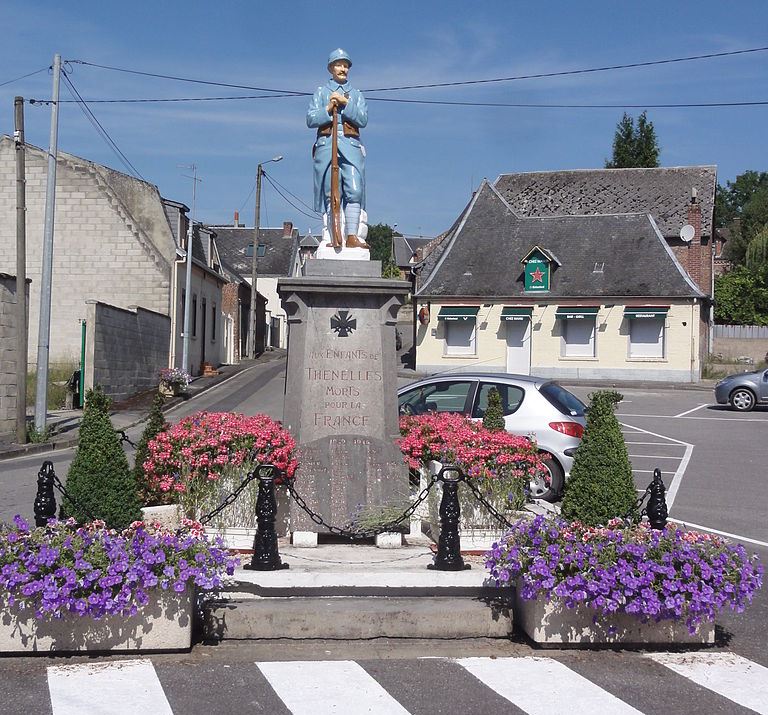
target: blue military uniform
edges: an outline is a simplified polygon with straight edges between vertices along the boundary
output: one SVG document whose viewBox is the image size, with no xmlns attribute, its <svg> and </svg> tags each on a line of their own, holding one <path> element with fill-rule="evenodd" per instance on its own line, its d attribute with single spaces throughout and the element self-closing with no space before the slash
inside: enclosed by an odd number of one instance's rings
<svg viewBox="0 0 768 715">
<path fill-rule="evenodd" d="M 318 130 L 317 138 L 313 147 L 314 189 L 314 209 L 322 213 L 327 212 L 330 200 L 330 187 L 332 139 L 331 135 L 332 115 L 326 110 L 332 93 L 337 92 L 348 97 L 348 104 L 339 110 L 338 139 L 339 166 L 341 178 L 341 197 L 345 209 L 346 233 L 353 235 L 357 232 L 360 210 L 365 208 L 365 149 L 360 140 L 360 129 L 365 127 L 368 119 L 366 102 L 361 92 L 351 87 L 349 82 L 341 85 L 331 78 L 325 85 L 317 88 L 307 111 L 307 126 Z M 329 64 L 338 59 L 350 60 L 343 50 L 335 50 L 329 59 Z"/>
</svg>

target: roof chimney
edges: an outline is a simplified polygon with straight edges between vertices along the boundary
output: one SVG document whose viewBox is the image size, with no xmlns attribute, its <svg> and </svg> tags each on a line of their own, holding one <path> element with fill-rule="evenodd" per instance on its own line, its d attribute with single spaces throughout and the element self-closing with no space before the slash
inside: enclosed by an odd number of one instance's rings
<svg viewBox="0 0 768 715">
<path fill-rule="evenodd" d="M 293 223 L 290 221 L 283 221 L 283 238 L 291 238 L 293 229 Z"/>
<path fill-rule="evenodd" d="M 234 213 L 233 226 L 236 228 L 240 227 L 239 226 L 239 211 L 235 211 Z"/>
<path fill-rule="evenodd" d="M 697 196 L 698 192 L 696 187 L 692 187 L 691 190 L 691 203 L 693 204 L 697 203 Z"/>
</svg>

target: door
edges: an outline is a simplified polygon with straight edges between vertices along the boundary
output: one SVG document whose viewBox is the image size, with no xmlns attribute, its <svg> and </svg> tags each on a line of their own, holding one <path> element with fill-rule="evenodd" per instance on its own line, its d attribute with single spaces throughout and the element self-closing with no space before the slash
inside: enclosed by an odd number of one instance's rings
<svg viewBox="0 0 768 715">
<path fill-rule="evenodd" d="M 531 347 L 530 340 L 531 328 L 531 323 L 530 319 L 526 318 L 522 320 L 512 320 L 506 321 L 507 325 L 507 352 L 506 369 L 508 373 L 526 375 L 530 375 L 530 353 Z"/>
<path fill-rule="evenodd" d="M 206 329 L 207 303 L 205 298 L 203 298 L 202 303 L 201 345 L 201 366 L 206 360 Z"/>
</svg>

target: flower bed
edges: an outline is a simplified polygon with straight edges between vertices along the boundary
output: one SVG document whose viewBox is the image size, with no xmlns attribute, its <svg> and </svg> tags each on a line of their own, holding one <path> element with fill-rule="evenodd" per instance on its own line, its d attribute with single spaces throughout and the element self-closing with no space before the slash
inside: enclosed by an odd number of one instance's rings
<svg viewBox="0 0 768 715">
<path fill-rule="evenodd" d="M 606 527 L 587 527 L 579 523 L 537 517 L 531 520 L 521 520 L 486 554 L 486 565 L 497 585 L 518 584 L 518 596 L 521 602 L 538 600 L 559 606 L 563 619 L 569 619 L 567 609 L 590 610 L 593 623 L 614 615 L 626 615 L 641 623 L 681 622 L 692 635 L 704 624 L 712 624 L 719 613 L 727 607 L 741 613 L 762 584 L 763 567 L 755 557 L 750 558 L 743 546 L 731 544 L 716 536 L 683 529 L 671 524 L 662 530 L 654 530 L 646 523 L 627 526 L 620 520 L 611 520 Z"/>
<path fill-rule="evenodd" d="M 401 417 L 400 424 L 401 437 L 398 443 L 410 468 L 427 473 L 437 464 L 456 464 L 461 468 L 473 484 L 498 511 L 510 513 L 521 508 L 526 501 L 528 486 L 531 479 L 546 471 L 534 443 L 529 439 L 506 432 L 485 429 L 481 423 L 453 413 L 430 413 L 425 415 Z M 501 527 L 468 489 L 462 486 L 459 492 L 462 515 L 462 534 L 465 542 L 470 532 L 481 532 L 483 540 L 489 532 L 499 534 Z M 437 531 L 439 491 L 434 490 L 430 495 L 430 519 L 433 531 Z M 477 548 L 474 543 L 468 548 Z"/>
<path fill-rule="evenodd" d="M 31 529 L 23 519 L 16 517 L 13 526 L 0 525 L 0 650 L 54 650 L 158 648 L 187 647 L 191 632 L 191 607 L 194 591 L 218 589 L 223 575 L 233 573 L 235 564 L 220 545 L 208 541 L 199 524 L 185 520 L 181 531 L 177 534 L 136 522 L 123 532 L 106 529 L 101 521 L 78 527 L 72 519 L 65 522 L 49 521 L 48 526 Z M 161 636 L 160 640 L 146 634 L 153 629 Z M 171 639 L 162 639 L 171 630 Z"/>
<path fill-rule="evenodd" d="M 294 456 L 296 444 L 289 432 L 279 423 L 264 415 L 248 416 L 232 413 L 199 412 L 184 419 L 166 431 L 159 433 L 148 445 L 148 456 L 143 465 L 148 492 L 144 497 L 146 504 L 158 504 L 179 502 L 188 516 L 199 517 L 219 504 L 221 500 L 235 489 L 245 476 L 257 464 L 273 464 L 288 478 L 292 478 L 298 464 Z M 254 481 L 238 500 L 223 514 L 217 525 L 221 527 L 227 526 L 248 527 L 255 526 L 255 504 L 258 484 Z"/>
</svg>

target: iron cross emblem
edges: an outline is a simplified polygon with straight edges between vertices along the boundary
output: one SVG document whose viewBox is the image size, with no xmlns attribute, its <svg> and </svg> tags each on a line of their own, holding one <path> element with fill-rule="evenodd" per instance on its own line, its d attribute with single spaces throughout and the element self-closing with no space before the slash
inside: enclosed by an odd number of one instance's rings
<svg viewBox="0 0 768 715">
<path fill-rule="evenodd" d="M 349 336 L 357 327 L 357 321 L 349 316 L 349 310 L 339 310 L 336 315 L 332 316 L 330 320 L 331 329 L 341 338 Z"/>
</svg>

